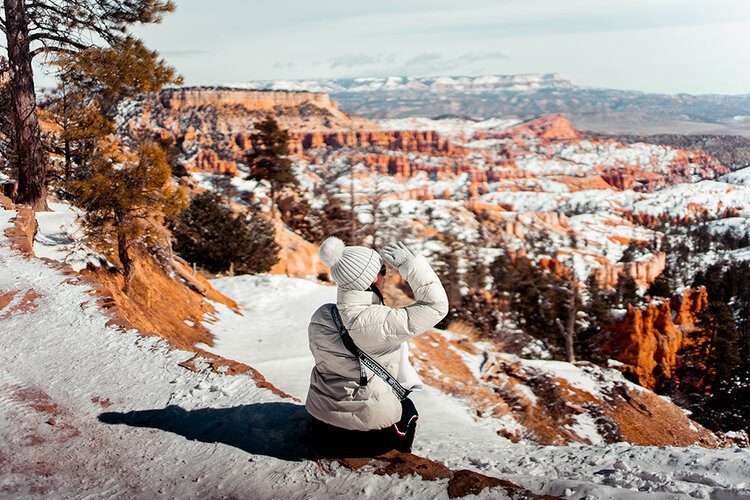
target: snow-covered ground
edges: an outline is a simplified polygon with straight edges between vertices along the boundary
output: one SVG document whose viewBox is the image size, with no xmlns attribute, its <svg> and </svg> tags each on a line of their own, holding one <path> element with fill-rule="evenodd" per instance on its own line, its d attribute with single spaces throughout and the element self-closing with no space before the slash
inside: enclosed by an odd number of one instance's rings
<svg viewBox="0 0 750 500">
<path fill-rule="evenodd" d="M 38 228 L 33 249 L 36 256 L 42 258 L 47 258 L 69 264 L 74 270 L 79 271 L 85 268 L 89 262 L 96 264 L 103 258 L 93 252 L 82 244 L 83 231 L 77 220 L 78 215 L 75 209 L 70 204 L 55 202 L 49 202 L 49 211 L 36 213 Z"/>
<path fill-rule="evenodd" d="M 250 376 L 192 372 L 178 365 L 194 353 L 169 349 L 163 340 L 117 329 L 94 303 L 90 289 L 40 259 L 26 259 L 12 249 L 2 233 L 15 213 L 0 210 L 0 433 L 0 498 L 60 497 L 183 498 L 318 498 L 376 496 L 385 491 L 400 497 L 446 497 L 446 480 L 432 482 L 351 472 L 333 463 L 328 470 L 310 459 L 304 440 L 306 415 L 301 405 L 258 388 Z"/>
<path fill-rule="evenodd" d="M 508 479 L 536 491 L 573 498 L 634 498 L 648 494 L 649 498 L 678 498 L 684 496 L 703 498 L 750 498 L 750 450 L 734 448 L 715 450 L 699 448 L 645 447 L 619 443 L 614 445 L 549 447 L 532 444 L 515 444 L 497 435 L 498 423 L 492 419 L 480 418 L 460 400 L 428 387 L 424 392 L 412 394 L 420 413 L 420 417 L 414 453 L 442 461 L 451 467 L 472 468 L 486 474 Z M 284 276 L 243 276 L 213 280 L 213 286 L 240 303 L 244 316 L 239 318 L 227 309 L 219 309 L 217 322 L 209 326 L 217 340 L 211 352 L 247 363 L 257 368 L 276 386 L 304 401 L 313 361 L 307 346 L 307 322 L 316 308 L 335 299 L 335 288 Z M 575 378 L 575 367 L 560 362 L 534 361 L 541 368 L 552 370 L 568 379 Z"/>
<path fill-rule="evenodd" d="M 2 234 L 14 213 L 0 210 L 0 423 L 0 493 L 3 497 L 78 496 L 317 498 L 384 497 L 445 498 L 446 483 L 351 472 L 335 464 L 320 468 L 304 444 L 307 417 L 301 404 L 258 388 L 250 376 L 190 371 L 178 365 L 194 353 L 169 349 L 163 340 L 117 329 L 93 301 L 89 288 L 40 259 L 26 259 L 11 249 Z M 683 498 L 750 498 L 750 451 L 736 448 L 709 450 L 698 448 L 640 447 L 631 445 L 546 447 L 527 443 L 515 444 L 497 436 L 498 421 L 478 417 L 460 400 L 429 388 L 413 396 L 421 414 L 415 452 L 457 468 L 470 468 L 526 486 L 536 492 L 575 498 Z M 214 285 L 240 303 L 242 316 L 218 304 L 215 322 L 209 325 L 217 339 L 211 351 L 253 365 L 278 387 L 304 400 L 312 361 L 307 346 L 306 322 L 315 308 L 334 299 L 335 288 L 280 275 L 215 279 Z M 70 219 L 50 214 L 42 234 L 57 234 Z M 537 361 L 544 368 L 564 372 L 567 365 Z M 483 497 L 498 498 L 498 491 L 484 491 Z"/>
</svg>

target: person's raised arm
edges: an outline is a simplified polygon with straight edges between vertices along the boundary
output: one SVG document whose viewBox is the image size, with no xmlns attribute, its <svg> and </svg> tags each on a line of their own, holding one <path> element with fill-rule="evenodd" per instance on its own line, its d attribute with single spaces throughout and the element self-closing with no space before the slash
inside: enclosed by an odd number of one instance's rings
<svg viewBox="0 0 750 500">
<path fill-rule="evenodd" d="M 392 308 L 385 318 L 384 330 L 387 338 L 391 341 L 401 342 L 413 336 L 418 335 L 433 327 L 447 315 L 449 306 L 446 293 L 438 277 L 426 259 L 420 255 L 416 256 L 401 242 L 388 245 L 380 252 L 384 262 L 397 269 L 401 277 L 405 279 L 413 291 L 416 302 L 409 306 L 398 308 Z"/>
</svg>

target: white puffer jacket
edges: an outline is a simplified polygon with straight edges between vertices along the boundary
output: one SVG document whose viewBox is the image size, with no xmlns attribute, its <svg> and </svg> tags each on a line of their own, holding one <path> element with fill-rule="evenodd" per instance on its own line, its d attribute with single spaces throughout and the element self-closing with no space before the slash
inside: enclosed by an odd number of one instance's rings
<svg viewBox="0 0 750 500">
<path fill-rule="evenodd" d="M 344 346 L 330 313 L 331 303 L 320 307 L 313 315 L 308 330 L 310 348 L 315 360 L 306 407 L 312 416 L 326 423 L 346 429 L 362 431 L 385 428 L 398 421 L 401 416 L 401 404 L 390 386 L 368 369 L 368 385 L 359 387 L 360 363 Z M 380 305 L 374 292 L 338 289 L 337 304 L 344 324 L 356 345 L 374 358 L 396 378 L 399 370 L 401 343 L 435 326 L 449 312 L 446 293 L 437 276 L 423 256 L 416 256 L 400 266 L 399 273 L 409 283 L 417 302 L 406 307 L 394 308 Z"/>
</svg>

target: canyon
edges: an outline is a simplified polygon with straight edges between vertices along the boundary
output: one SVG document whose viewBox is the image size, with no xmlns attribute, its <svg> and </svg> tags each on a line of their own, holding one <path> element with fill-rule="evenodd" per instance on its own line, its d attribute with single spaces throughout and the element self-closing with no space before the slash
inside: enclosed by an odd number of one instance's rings
<svg viewBox="0 0 750 500">
<path fill-rule="evenodd" d="M 731 170 L 706 152 L 639 142 L 628 143 L 579 131 L 566 117 L 556 113 L 524 121 L 396 120 L 377 122 L 342 112 L 326 94 L 319 92 L 260 91 L 222 88 L 169 89 L 158 96 L 134 101 L 124 108 L 118 127 L 124 134 L 145 130 L 173 140 L 180 150 L 179 160 L 196 180 L 205 183 L 215 174 L 228 174 L 238 179 L 234 187 L 263 202 L 266 194 L 262 187 L 240 179 L 246 174 L 245 156 L 252 148 L 252 123 L 271 115 L 290 132 L 290 152 L 305 186 L 318 186 L 304 195 L 314 202 L 316 189 L 354 190 L 354 199 L 365 212 L 374 194 L 386 205 L 399 208 L 392 224 L 413 227 L 439 242 L 449 230 L 470 241 L 477 236 L 480 224 L 492 229 L 493 241 L 500 241 L 513 255 L 528 255 L 557 274 L 574 271 L 581 282 L 590 276 L 603 288 L 615 287 L 623 278 L 633 279 L 637 286 L 647 288 L 668 267 L 669 256 L 658 248 L 664 236 L 656 227 L 662 220 L 681 225 L 697 217 L 723 219 L 747 216 L 748 187 L 722 181 Z M 650 389 L 672 376 L 682 337 L 707 299 L 699 291 L 687 290 L 684 295 L 628 308 L 621 319 L 610 326 L 605 350 L 627 376 Z M 272 272 L 296 276 L 315 276 L 326 270 L 317 259 L 316 246 L 277 222 L 277 235 L 282 244 L 281 259 Z M 320 184 L 332 169 L 341 169 L 342 184 L 321 188 Z M 622 260 L 629 244 L 645 249 L 634 261 Z M 415 248 L 429 254 L 428 244 L 414 240 Z"/>
</svg>

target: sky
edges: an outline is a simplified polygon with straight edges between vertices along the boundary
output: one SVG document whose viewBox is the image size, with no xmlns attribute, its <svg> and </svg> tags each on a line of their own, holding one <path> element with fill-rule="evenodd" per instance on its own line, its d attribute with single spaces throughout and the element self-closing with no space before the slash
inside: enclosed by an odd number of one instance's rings
<svg viewBox="0 0 750 500">
<path fill-rule="evenodd" d="M 579 85 L 671 93 L 750 93 L 750 0 L 381 0 L 364 2 L 359 0 L 176 0 L 177 11 L 168 15 L 160 25 L 138 28 L 134 31 L 178 69 L 188 85 L 236 83 L 260 79 L 299 79 L 365 76 L 424 76 L 538 73 L 557 73 Z"/>
</svg>

